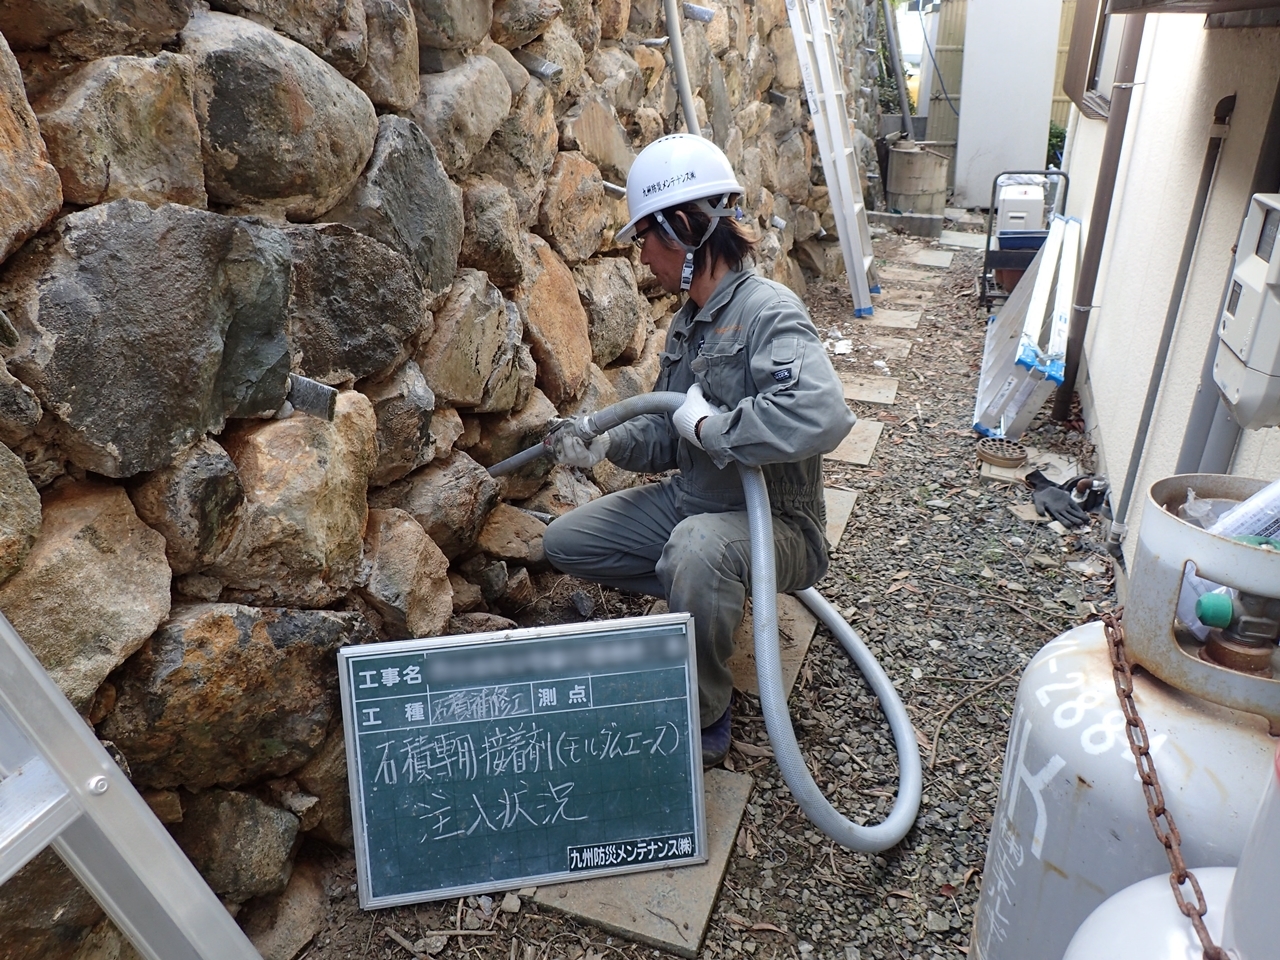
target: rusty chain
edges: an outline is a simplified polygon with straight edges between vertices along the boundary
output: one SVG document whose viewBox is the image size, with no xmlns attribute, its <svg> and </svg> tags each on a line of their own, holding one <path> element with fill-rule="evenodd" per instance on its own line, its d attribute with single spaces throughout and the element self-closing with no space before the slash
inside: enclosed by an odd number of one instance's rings
<svg viewBox="0 0 1280 960">
<path fill-rule="evenodd" d="M 1149 817 L 1157 838 L 1164 848 L 1171 867 L 1169 879 L 1176 903 L 1181 913 L 1189 919 L 1203 948 L 1203 960 L 1231 960 L 1226 951 L 1214 943 L 1203 920 L 1208 908 L 1203 892 L 1195 876 L 1186 866 L 1181 853 L 1181 838 L 1172 813 L 1166 807 L 1154 760 L 1149 751 L 1149 736 L 1144 723 L 1138 713 L 1133 697 L 1133 678 L 1126 652 L 1121 610 L 1102 617 L 1111 661 L 1116 692 L 1126 721 L 1126 735 L 1136 762 Z M 1196 903 L 1189 903 L 1183 895 L 1182 884 L 1189 881 Z"/>
</svg>

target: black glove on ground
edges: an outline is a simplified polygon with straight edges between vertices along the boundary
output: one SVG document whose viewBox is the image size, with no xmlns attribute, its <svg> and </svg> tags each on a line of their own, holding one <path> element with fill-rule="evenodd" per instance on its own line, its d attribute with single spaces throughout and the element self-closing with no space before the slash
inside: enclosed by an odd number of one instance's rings
<svg viewBox="0 0 1280 960">
<path fill-rule="evenodd" d="M 1049 516 L 1070 528 L 1088 524 L 1088 515 L 1081 505 L 1074 501 L 1070 492 L 1055 486 L 1048 486 L 1037 489 L 1033 492 L 1033 500 L 1037 513 L 1041 516 Z"/>
</svg>

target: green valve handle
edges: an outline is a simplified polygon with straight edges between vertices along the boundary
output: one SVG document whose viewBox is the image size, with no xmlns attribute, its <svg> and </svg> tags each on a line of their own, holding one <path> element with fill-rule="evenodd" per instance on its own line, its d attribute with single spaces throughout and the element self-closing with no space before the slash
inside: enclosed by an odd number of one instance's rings
<svg viewBox="0 0 1280 960">
<path fill-rule="evenodd" d="M 1232 598 L 1228 595 L 1223 593 L 1207 593 L 1200 596 L 1197 600 L 1195 610 L 1196 616 L 1205 626 L 1217 628 L 1225 628 L 1231 625 L 1234 614 Z"/>
</svg>

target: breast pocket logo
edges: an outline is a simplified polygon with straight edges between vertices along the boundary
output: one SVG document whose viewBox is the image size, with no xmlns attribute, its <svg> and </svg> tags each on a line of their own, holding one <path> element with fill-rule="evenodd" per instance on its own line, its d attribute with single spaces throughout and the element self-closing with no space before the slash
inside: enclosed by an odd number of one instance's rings
<svg viewBox="0 0 1280 960">
<path fill-rule="evenodd" d="M 781 383 L 789 381 L 792 377 L 792 372 L 791 368 L 782 368 L 784 369 L 775 370 L 772 374 L 773 378 L 778 382 Z"/>
</svg>

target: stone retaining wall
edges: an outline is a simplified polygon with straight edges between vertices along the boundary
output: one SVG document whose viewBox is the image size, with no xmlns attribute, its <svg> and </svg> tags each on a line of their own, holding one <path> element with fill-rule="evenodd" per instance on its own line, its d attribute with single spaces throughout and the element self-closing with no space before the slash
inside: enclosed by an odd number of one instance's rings
<svg viewBox="0 0 1280 960">
<path fill-rule="evenodd" d="M 492 628 L 533 598 L 529 571 L 543 565 L 540 522 L 511 503 L 553 516 L 634 479 L 604 463 L 590 475 L 544 464 L 497 482 L 484 469 L 539 439 L 550 417 L 590 411 L 650 388 L 675 298 L 664 295 L 632 249 L 612 243 L 627 214 L 603 184 L 621 183 L 641 146 L 682 126 L 665 49 L 641 42 L 665 34 L 661 0 L 79 0 L 0 4 L 0 536 L 0 608 L 123 765 L 220 896 L 232 907 L 284 888 L 301 835 L 351 845 L 333 651 L 344 644 Z M 725 149 L 747 188 L 744 206 L 761 230 L 760 270 L 801 291 L 806 270 L 826 270 L 834 234 L 783 0 L 699 0 L 715 18 L 681 25 L 701 128 Z M 48 852 L 0 889 L 0 960 L 73 957 L 102 914 Z M 864 168 L 871 165 L 875 105 L 864 48 L 874 1 L 836 2 Z M 333 422 L 289 412 L 290 371 L 340 390 Z M 534 77 L 539 57 L 559 68 L 548 80 Z"/>
</svg>

